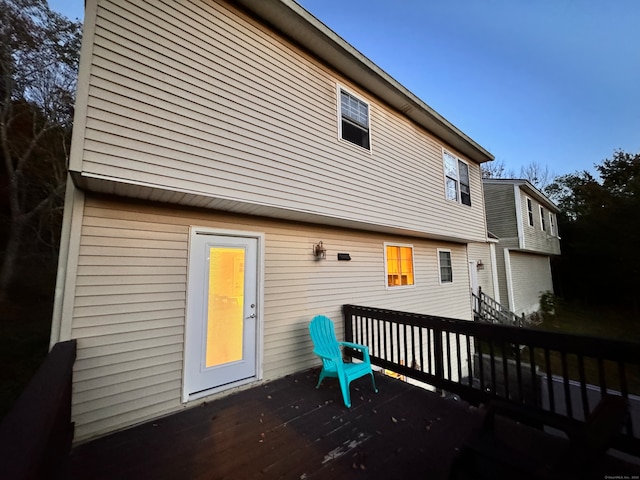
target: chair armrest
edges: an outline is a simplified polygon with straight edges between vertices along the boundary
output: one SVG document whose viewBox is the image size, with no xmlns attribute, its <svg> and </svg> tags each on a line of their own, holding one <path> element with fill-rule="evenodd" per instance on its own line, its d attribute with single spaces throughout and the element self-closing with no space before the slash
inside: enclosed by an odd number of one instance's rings
<svg viewBox="0 0 640 480">
<path fill-rule="evenodd" d="M 331 361 L 340 363 L 343 359 L 341 357 L 337 357 L 324 354 L 314 349 L 313 353 L 319 357 L 323 359 L 326 359 Z"/>
<path fill-rule="evenodd" d="M 364 351 L 368 351 L 368 346 L 351 342 L 341 341 L 339 341 L 338 344 L 346 347 Z"/>
<path fill-rule="evenodd" d="M 363 355 L 363 359 L 366 363 L 370 363 L 369 349 L 368 346 L 351 342 L 341 341 L 339 341 L 338 344 L 345 347 L 350 348 L 361 351 Z"/>
</svg>

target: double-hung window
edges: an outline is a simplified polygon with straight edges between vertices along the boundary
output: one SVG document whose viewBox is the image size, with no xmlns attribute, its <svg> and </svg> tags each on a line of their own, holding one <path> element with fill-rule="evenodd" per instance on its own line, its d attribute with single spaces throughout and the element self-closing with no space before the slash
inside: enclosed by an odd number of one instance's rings
<svg viewBox="0 0 640 480">
<path fill-rule="evenodd" d="M 528 220 L 529 226 L 534 226 L 534 217 L 533 210 L 532 201 L 530 198 L 526 198 L 527 211 L 528 215 Z"/>
<path fill-rule="evenodd" d="M 549 212 L 550 233 L 553 237 L 554 236 L 556 235 L 555 216 L 552 212 Z"/>
<path fill-rule="evenodd" d="M 414 285 L 413 245 L 395 244 L 385 243 L 385 266 L 387 287 L 391 287 L 410 286 Z"/>
<path fill-rule="evenodd" d="M 540 215 L 541 229 L 544 231 L 546 231 L 546 227 L 545 212 L 543 207 L 541 206 L 539 207 Z"/>
<path fill-rule="evenodd" d="M 467 164 L 452 154 L 444 150 L 443 154 L 445 177 L 446 199 L 464 204 L 470 206 L 471 204 L 470 191 L 469 168 Z"/>
<path fill-rule="evenodd" d="M 440 283 L 453 283 L 453 274 L 451 256 L 451 251 L 438 249 L 438 263 L 440 279 Z"/>
<path fill-rule="evenodd" d="M 370 146 L 369 107 L 367 103 L 341 88 L 339 89 L 340 97 L 340 138 L 347 141 L 369 150 Z"/>
</svg>

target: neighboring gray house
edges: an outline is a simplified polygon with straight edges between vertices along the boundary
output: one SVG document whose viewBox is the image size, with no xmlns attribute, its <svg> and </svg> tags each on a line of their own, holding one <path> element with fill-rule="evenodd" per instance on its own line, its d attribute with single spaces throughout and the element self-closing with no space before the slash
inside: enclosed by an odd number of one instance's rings
<svg viewBox="0 0 640 480">
<path fill-rule="evenodd" d="M 553 292 L 553 286 L 550 261 L 552 256 L 560 255 L 560 240 L 557 223 L 558 207 L 527 180 L 517 179 L 483 179 L 487 225 L 488 230 L 498 238 L 495 269 L 498 286 L 494 290 L 494 299 L 518 315 L 539 311 L 539 299 L 541 294 L 548 291 Z"/>
<path fill-rule="evenodd" d="M 77 442 L 196 405 L 206 399 L 318 365 L 308 334 L 310 317 L 324 313 L 335 319 L 339 337 L 342 333 L 341 306 L 346 303 L 471 319 L 469 262 L 477 257 L 467 247 L 488 242 L 480 165 L 494 157 L 293 1 L 265 0 L 213 1 L 87 0 L 74 126 L 51 342 L 77 339 L 78 351 L 73 374 L 72 412 Z"/>
</svg>

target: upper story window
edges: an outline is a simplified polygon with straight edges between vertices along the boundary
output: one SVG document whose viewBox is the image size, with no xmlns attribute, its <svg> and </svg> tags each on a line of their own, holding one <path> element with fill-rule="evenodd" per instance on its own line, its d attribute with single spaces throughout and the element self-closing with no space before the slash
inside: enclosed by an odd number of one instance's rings
<svg viewBox="0 0 640 480">
<path fill-rule="evenodd" d="M 393 244 L 389 244 L 385 243 L 385 267 L 387 282 L 387 287 L 411 286 L 414 285 L 414 274 L 413 249 L 413 245 Z"/>
<path fill-rule="evenodd" d="M 369 107 L 367 103 L 348 92 L 340 88 L 340 123 L 339 127 L 340 133 L 340 138 L 347 141 L 369 150 L 370 148 Z"/>
<path fill-rule="evenodd" d="M 444 250 L 438 249 L 438 262 L 440 278 L 440 283 L 453 283 L 453 276 L 451 254 L 451 250 Z"/>
<path fill-rule="evenodd" d="M 467 164 L 452 154 L 444 150 L 443 154 L 445 177 L 446 199 L 458 202 L 470 206 L 471 204 L 470 191 L 469 168 Z"/>
<path fill-rule="evenodd" d="M 526 198 L 526 202 L 528 215 L 528 220 L 529 226 L 534 226 L 534 217 L 533 210 L 532 201 L 530 198 Z"/>
<path fill-rule="evenodd" d="M 549 217 L 550 233 L 553 237 L 554 236 L 556 235 L 556 231 L 555 216 L 552 212 L 549 212 Z"/>
<path fill-rule="evenodd" d="M 539 207 L 540 215 L 541 229 L 544 231 L 546 231 L 546 227 L 545 212 L 543 207 L 541 206 Z"/>
</svg>

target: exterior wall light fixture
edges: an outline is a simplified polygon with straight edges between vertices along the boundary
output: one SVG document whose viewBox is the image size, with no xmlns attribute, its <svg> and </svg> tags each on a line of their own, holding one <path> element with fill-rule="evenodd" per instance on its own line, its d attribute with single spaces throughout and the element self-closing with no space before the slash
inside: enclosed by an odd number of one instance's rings
<svg viewBox="0 0 640 480">
<path fill-rule="evenodd" d="M 323 245 L 323 244 L 322 240 L 320 242 L 314 245 L 313 248 L 313 253 L 316 259 L 319 260 L 326 259 L 326 249 Z"/>
<path fill-rule="evenodd" d="M 476 264 L 477 270 L 484 270 L 484 264 L 482 260 L 480 259 L 478 259 Z"/>
</svg>

